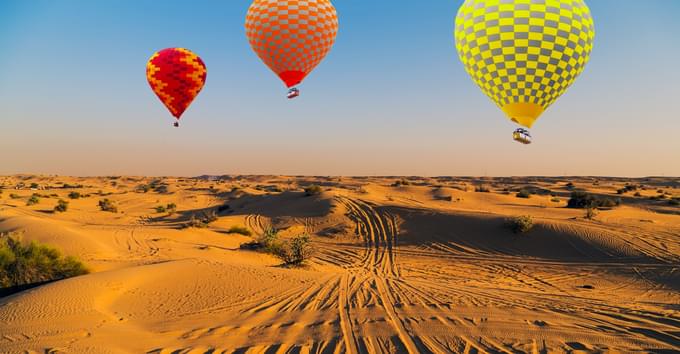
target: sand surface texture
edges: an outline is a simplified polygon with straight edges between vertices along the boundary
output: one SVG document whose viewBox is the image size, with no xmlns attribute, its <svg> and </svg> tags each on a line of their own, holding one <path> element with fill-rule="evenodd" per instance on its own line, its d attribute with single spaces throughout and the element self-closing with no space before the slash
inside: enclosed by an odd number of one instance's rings
<svg viewBox="0 0 680 354">
<path fill-rule="evenodd" d="M 670 353 L 680 352 L 680 208 L 667 201 L 680 195 L 680 180 L 668 178 L 630 180 L 611 178 L 408 178 L 403 184 L 398 177 L 342 178 L 262 176 L 253 177 L 185 178 L 100 177 L 0 176 L 0 232 L 19 232 L 25 241 L 38 240 L 79 258 L 92 270 L 91 274 L 58 281 L 0 298 L 0 352 L 17 353 L 555 353 L 641 352 Z M 283 267 L 280 260 L 268 254 L 238 248 L 272 226 L 285 238 L 308 233 L 316 252 L 305 267 Z M 584 219 L 584 210 L 565 208 L 572 188 L 621 199 L 622 207 L 599 211 L 594 220 Z M 527 234 L 515 235 L 504 226 L 507 217 L 532 215 L 535 225 Z M 193 216 L 220 208 L 219 218 L 206 228 L 181 228 Z M 97 202 L 107 197 L 118 206 L 118 213 L 100 211 Z M 644 185 L 639 195 L 615 193 L 627 183 Z M 59 198 L 71 201 L 66 213 L 51 213 Z M 176 203 L 175 214 L 156 213 L 155 206 Z M 227 232 L 233 226 L 245 226 L 253 232 L 252 237 Z M 307 197 L 302 188 L 316 183 L 324 192 Z M 26 199 L 34 193 L 45 195 L 37 205 L 26 206 Z M 521 187 L 537 193 L 527 199 L 515 197 Z M 90 196 L 71 200 L 66 196 L 74 190 Z M 652 201 L 661 189 L 668 197 Z M 474 191 L 483 184 L 490 192 Z M 146 193 L 139 186 L 152 184 Z"/>
</svg>

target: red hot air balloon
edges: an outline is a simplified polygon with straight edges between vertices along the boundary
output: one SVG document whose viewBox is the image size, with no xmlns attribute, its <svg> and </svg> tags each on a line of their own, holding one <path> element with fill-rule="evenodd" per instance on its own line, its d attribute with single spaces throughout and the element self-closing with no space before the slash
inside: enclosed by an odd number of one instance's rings
<svg viewBox="0 0 680 354">
<path fill-rule="evenodd" d="M 174 124 L 175 127 L 180 126 L 178 122 L 184 112 L 199 93 L 205 84 L 207 73 L 206 67 L 200 57 L 188 50 L 183 48 L 167 48 L 156 53 L 149 59 L 146 70 L 148 81 L 152 89 L 170 112 L 177 120 Z"/>
<path fill-rule="evenodd" d="M 335 41 L 338 30 L 338 20 L 335 8 L 329 0 L 254 0 L 247 13 L 245 26 L 247 37 L 253 49 L 260 58 L 290 89 L 288 97 L 293 98 L 299 95 L 299 91 L 295 86 L 302 82 L 305 77 L 320 63 L 330 50 Z"/>
</svg>

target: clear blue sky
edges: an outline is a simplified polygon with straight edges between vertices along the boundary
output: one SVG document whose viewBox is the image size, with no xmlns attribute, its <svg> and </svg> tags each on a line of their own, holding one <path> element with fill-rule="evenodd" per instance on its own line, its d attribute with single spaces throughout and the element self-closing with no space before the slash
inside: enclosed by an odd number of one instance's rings
<svg viewBox="0 0 680 354">
<path fill-rule="evenodd" d="M 467 76 L 453 45 L 453 22 L 461 0 L 392 1 L 388 0 L 335 0 L 341 26 L 335 46 L 324 62 L 301 85 L 303 96 L 291 102 L 284 98 L 285 88 L 251 51 L 242 28 L 249 1 L 55 0 L 1 0 L 0 11 L 0 174 L 17 173 L 183 175 L 228 173 L 350 175 L 396 174 L 411 175 L 680 175 L 680 39 L 680 0 L 588 0 L 596 24 L 596 44 L 590 63 L 575 84 L 534 126 L 535 144 L 523 147 L 509 137 L 514 127 Z M 174 46 L 187 47 L 201 56 L 209 68 L 205 89 L 183 117 L 181 129 L 173 129 L 171 117 L 151 91 L 145 79 L 145 63 L 155 50 Z"/>
</svg>

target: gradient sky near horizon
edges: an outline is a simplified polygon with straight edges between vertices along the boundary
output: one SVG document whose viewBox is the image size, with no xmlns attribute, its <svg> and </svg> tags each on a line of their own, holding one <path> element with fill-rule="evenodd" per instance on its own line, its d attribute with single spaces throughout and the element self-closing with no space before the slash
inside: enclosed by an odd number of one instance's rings
<svg viewBox="0 0 680 354">
<path fill-rule="evenodd" d="M 596 23 L 595 47 L 588 67 L 568 92 L 549 109 L 532 129 L 535 143 L 525 147 L 510 140 L 514 126 L 471 81 L 457 57 L 453 37 L 454 17 L 463 0 L 396 1 L 392 0 L 334 0 L 340 20 L 340 32 L 332 52 L 301 86 L 302 96 L 294 101 L 285 100 L 285 88 L 253 53 L 244 35 L 244 18 L 250 1 L 106 0 L 4 0 L 0 2 L 0 174 L 29 173 L 80 175 L 123 175 L 278 174 L 313 175 L 555 175 L 680 176 L 680 20 L 680 0 L 587 0 Z M 181 129 L 171 127 L 172 118 L 148 87 L 145 75 L 146 61 L 157 49 L 186 46 L 201 56 L 208 67 L 207 86 L 184 115 Z"/>
</svg>

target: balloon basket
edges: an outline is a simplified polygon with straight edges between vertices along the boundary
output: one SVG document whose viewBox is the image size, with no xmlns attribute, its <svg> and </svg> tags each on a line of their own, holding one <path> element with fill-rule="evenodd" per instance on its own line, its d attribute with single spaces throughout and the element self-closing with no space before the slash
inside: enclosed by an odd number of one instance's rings
<svg viewBox="0 0 680 354">
<path fill-rule="evenodd" d="M 514 140 L 520 143 L 527 145 L 532 143 L 532 138 L 528 130 L 521 128 L 519 128 L 513 132 L 513 140 Z"/>
</svg>

